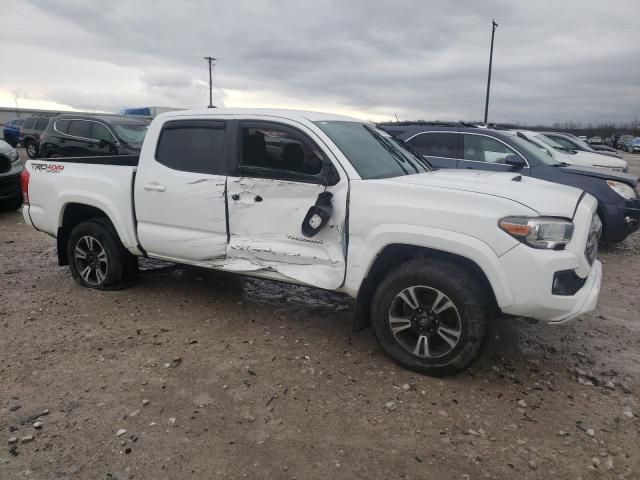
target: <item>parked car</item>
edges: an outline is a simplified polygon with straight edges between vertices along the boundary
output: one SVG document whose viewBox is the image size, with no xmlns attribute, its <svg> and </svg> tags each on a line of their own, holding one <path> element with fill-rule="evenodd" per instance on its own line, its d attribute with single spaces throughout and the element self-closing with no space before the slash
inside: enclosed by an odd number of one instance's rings
<svg viewBox="0 0 640 480">
<path fill-rule="evenodd" d="M 599 153 L 603 153 L 607 152 L 610 153 L 614 153 L 618 151 L 616 149 L 603 144 L 590 144 L 591 148 L 595 151 Z"/>
<path fill-rule="evenodd" d="M 589 144 L 595 144 L 595 145 L 603 143 L 602 142 L 602 138 L 598 136 L 594 136 L 589 139 Z"/>
<path fill-rule="evenodd" d="M 555 132 L 541 132 L 547 137 L 564 147 L 571 150 L 582 151 L 601 154 L 602 155 L 606 155 L 621 159 L 623 157 L 616 153 L 616 149 L 611 149 L 611 152 L 607 151 L 594 150 L 595 145 L 592 146 L 586 143 L 574 136 L 567 134 Z"/>
<path fill-rule="evenodd" d="M 53 118 L 41 138 L 40 156 L 45 158 L 94 156 L 99 155 L 123 155 L 138 154 L 151 119 L 143 117 L 133 117 L 121 115 L 99 115 L 93 116 L 69 114 L 62 114 Z"/>
<path fill-rule="evenodd" d="M 16 118 L 11 120 L 10 120 L 4 125 L 3 130 L 3 135 L 4 141 L 13 147 L 17 146 L 19 142 L 19 138 L 20 128 L 25 120 L 20 118 Z"/>
<path fill-rule="evenodd" d="M 622 134 L 616 133 L 614 134 L 613 134 L 611 138 L 611 143 L 610 141 L 609 146 L 615 149 L 616 149 L 618 141 L 621 135 Z"/>
<path fill-rule="evenodd" d="M 634 137 L 631 135 L 621 135 L 617 143 L 616 148 L 620 150 L 626 151 L 631 141 Z"/>
<path fill-rule="evenodd" d="M 516 132 L 534 143 L 544 152 L 559 162 L 571 165 L 605 168 L 617 171 L 626 172 L 628 168 L 628 164 L 624 159 L 601 155 L 595 152 L 581 151 L 577 151 L 563 146 L 541 133 L 524 130 L 516 130 Z"/>
<path fill-rule="evenodd" d="M 5 211 L 18 209 L 22 204 L 21 179 L 21 174 L 24 168 L 20 163 L 19 155 L 15 148 L 3 140 L 0 140 L 0 210 Z"/>
<path fill-rule="evenodd" d="M 40 146 L 40 135 L 46 128 L 48 126 L 50 117 L 38 115 L 32 115 L 34 116 L 27 117 L 21 127 L 19 137 L 20 142 L 26 150 L 28 156 L 33 159 L 38 157 Z"/>
<path fill-rule="evenodd" d="M 516 172 L 525 177 L 531 177 L 580 188 L 598 199 L 598 214 L 603 224 L 602 239 L 608 242 L 619 242 L 638 229 L 640 221 L 640 202 L 636 190 L 638 179 L 631 175 L 606 169 L 568 165 L 560 162 L 540 150 L 539 145 L 511 130 L 500 130 L 457 124 L 444 125 L 440 124 L 417 123 L 398 126 L 388 125 L 383 128 L 414 148 L 437 168 L 448 168 Z"/>
<path fill-rule="evenodd" d="M 579 136 L 578 137 L 578 138 L 586 142 L 588 142 L 588 140 L 587 136 L 581 135 Z"/>
<path fill-rule="evenodd" d="M 371 323 L 384 350 L 400 364 L 426 374 L 447 375 L 466 367 L 478 354 L 487 326 L 496 312 L 560 323 L 594 309 L 601 282 L 601 266 L 596 257 L 600 225 L 595 198 L 579 189 L 540 181 L 517 173 L 434 171 L 426 161 L 373 125 L 347 117 L 321 113 L 279 110 L 208 109 L 165 113 L 152 121 L 139 156 L 88 157 L 81 160 L 60 158 L 27 161 L 23 190 L 28 202 L 23 212 L 26 223 L 57 238 L 59 264 L 68 265 L 75 280 L 84 287 L 100 289 L 122 288 L 134 279 L 139 255 L 343 292 L 356 298 L 354 329 Z"/>
<path fill-rule="evenodd" d="M 640 137 L 635 137 L 629 143 L 628 153 L 633 153 L 640 152 Z"/>
</svg>

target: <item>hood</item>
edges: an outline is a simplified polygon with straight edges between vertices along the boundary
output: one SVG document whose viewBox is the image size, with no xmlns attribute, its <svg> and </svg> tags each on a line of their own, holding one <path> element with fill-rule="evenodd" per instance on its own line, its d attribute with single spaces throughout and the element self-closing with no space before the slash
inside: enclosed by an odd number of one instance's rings
<svg viewBox="0 0 640 480">
<path fill-rule="evenodd" d="M 444 169 L 427 173 L 390 178 L 386 180 L 394 183 L 464 191 L 504 198 L 526 206 L 542 215 L 572 218 L 576 205 L 582 194 L 582 190 L 571 187 L 536 179 L 515 173 L 492 172 L 473 170 L 452 170 Z"/>
<path fill-rule="evenodd" d="M 585 166 L 569 165 L 570 166 L 558 167 L 562 170 L 570 173 L 611 180 L 627 183 L 635 188 L 638 184 L 638 177 L 630 174 L 615 171 L 601 168 L 597 168 Z"/>
<path fill-rule="evenodd" d="M 594 152 L 580 151 L 576 151 L 574 154 L 555 151 L 553 156 L 558 160 L 573 165 L 596 166 L 619 169 L 621 170 L 627 168 L 628 165 L 626 161 L 615 157 Z"/>
<path fill-rule="evenodd" d="M 0 139 L 0 154 L 9 154 L 14 148 L 6 142 L 5 141 Z"/>
</svg>

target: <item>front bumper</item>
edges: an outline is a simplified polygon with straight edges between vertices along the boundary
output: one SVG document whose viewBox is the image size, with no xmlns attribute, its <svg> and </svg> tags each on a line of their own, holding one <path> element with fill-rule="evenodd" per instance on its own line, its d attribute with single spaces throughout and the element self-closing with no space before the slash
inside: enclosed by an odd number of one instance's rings
<svg viewBox="0 0 640 480">
<path fill-rule="evenodd" d="M 504 306 L 501 309 L 505 314 L 533 318 L 555 324 L 567 321 L 594 310 L 599 296 L 602 273 L 602 267 L 599 261 L 595 260 L 582 286 L 574 295 L 554 295 L 552 291 L 555 272 L 570 270 L 578 270 L 581 261 L 574 253 L 567 251 L 538 250 L 522 245 L 511 250 L 500 259 L 506 275 L 511 280 L 510 285 L 514 301 L 514 305 Z"/>
<path fill-rule="evenodd" d="M 0 200 L 8 199 L 18 197 L 22 195 L 21 192 L 20 174 L 15 175 L 0 175 Z"/>
<path fill-rule="evenodd" d="M 513 302 L 508 305 L 500 305 L 501 311 L 509 315 L 533 318 L 552 323 L 561 323 L 593 310 L 597 304 L 602 276 L 602 268 L 600 262 L 594 258 L 592 265 L 585 252 L 589 251 L 589 236 L 598 234 L 591 231 L 597 201 L 592 196 L 586 195 L 579 204 L 573 219 L 575 229 L 572 240 L 561 250 L 535 249 L 523 244 L 517 246 L 501 256 L 499 260 L 505 276 L 508 280 Z M 559 272 L 571 272 L 576 288 L 556 288 L 556 292 L 564 294 L 554 294 L 554 280 Z"/>
<path fill-rule="evenodd" d="M 640 198 L 622 201 L 618 204 L 602 204 L 602 219 L 604 223 L 603 234 L 603 240 L 610 242 L 618 242 L 622 241 L 629 235 L 637 230 L 640 226 Z"/>
</svg>

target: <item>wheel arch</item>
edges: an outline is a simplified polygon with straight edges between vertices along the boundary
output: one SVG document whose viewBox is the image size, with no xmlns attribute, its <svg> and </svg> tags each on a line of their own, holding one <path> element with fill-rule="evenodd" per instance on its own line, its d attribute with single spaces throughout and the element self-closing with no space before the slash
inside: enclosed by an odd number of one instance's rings
<svg viewBox="0 0 640 480">
<path fill-rule="evenodd" d="M 61 215 L 61 220 L 56 234 L 57 243 L 58 265 L 63 266 L 69 264 L 67 253 L 67 242 L 74 227 L 83 222 L 93 219 L 102 219 L 107 221 L 113 226 L 115 231 L 117 232 L 114 222 L 110 218 L 102 209 L 91 205 L 80 203 L 71 202 L 64 205 Z"/>
<path fill-rule="evenodd" d="M 499 303 L 495 293 L 495 285 L 492 284 L 484 270 L 472 259 L 460 254 L 423 246 L 399 243 L 391 243 L 378 252 L 361 284 L 357 294 L 352 327 L 355 332 L 367 327 L 370 323 L 370 306 L 373 295 L 377 286 L 387 273 L 401 265 L 415 258 L 429 258 L 445 260 L 460 266 L 471 273 L 487 293 L 490 310 L 497 311 Z"/>
</svg>

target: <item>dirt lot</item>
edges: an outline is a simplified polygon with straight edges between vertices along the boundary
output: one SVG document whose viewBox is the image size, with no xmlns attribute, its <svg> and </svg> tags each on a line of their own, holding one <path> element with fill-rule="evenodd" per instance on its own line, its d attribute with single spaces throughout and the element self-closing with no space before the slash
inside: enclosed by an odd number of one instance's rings
<svg viewBox="0 0 640 480">
<path fill-rule="evenodd" d="M 0 478 L 69 479 L 260 478 L 276 479 L 387 478 L 640 478 L 640 325 L 639 321 L 640 233 L 618 246 L 603 249 L 604 278 L 598 311 L 570 324 L 556 327 L 516 319 L 496 321 L 481 358 L 467 371 L 452 378 L 436 379 L 413 374 L 393 364 L 381 351 L 370 329 L 353 335 L 350 329 L 351 300 L 321 291 L 148 261 L 135 288 L 117 292 L 97 292 L 76 286 L 66 267 L 57 267 L 54 240 L 26 226 L 18 212 L 0 214 Z M 639 155 L 633 159 L 635 173 L 640 173 Z"/>
</svg>

